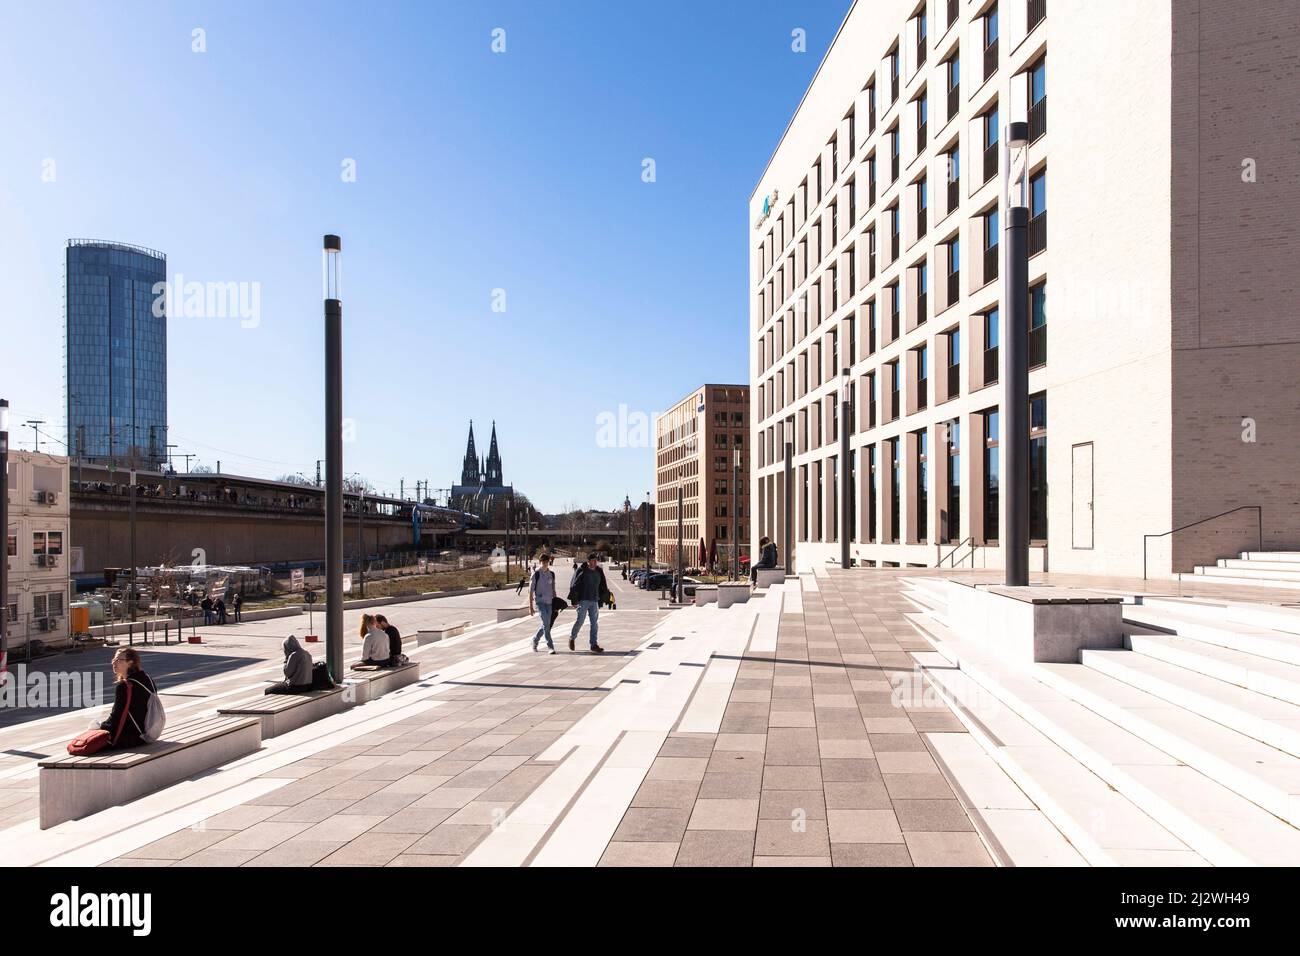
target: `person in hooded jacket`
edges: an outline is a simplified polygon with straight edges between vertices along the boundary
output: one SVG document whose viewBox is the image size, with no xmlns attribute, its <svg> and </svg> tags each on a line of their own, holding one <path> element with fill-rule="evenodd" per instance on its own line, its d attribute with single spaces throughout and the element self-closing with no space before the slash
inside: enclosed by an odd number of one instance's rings
<svg viewBox="0 0 1300 956">
<path fill-rule="evenodd" d="M 137 747 L 147 743 L 144 738 L 149 700 L 157 691 L 154 681 L 143 670 L 139 653 L 129 646 L 117 650 L 112 660 L 112 668 L 116 682 L 113 708 L 108 718 L 99 725 L 100 729 L 107 731 L 110 736 L 108 747 L 119 749 Z"/>
<path fill-rule="evenodd" d="M 312 691 L 312 676 L 313 662 L 310 652 L 303 648 L 295 635 L 290 635 L 283 643 L 285 658 L 283 669 L 285 679 L 268 687 L 265 694 L 289 694 L 306 693 Z"/>
</svg>

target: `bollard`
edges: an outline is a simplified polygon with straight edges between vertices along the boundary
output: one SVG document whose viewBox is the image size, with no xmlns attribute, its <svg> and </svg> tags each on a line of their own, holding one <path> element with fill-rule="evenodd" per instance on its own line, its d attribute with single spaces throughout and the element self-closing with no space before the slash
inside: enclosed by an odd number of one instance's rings
<svg viewBox="0 0 1300 956">
<path fill-rule="evenodd" d="M 128 645 L 133 647 L 133 624 L 128 622 Z"/>
</svg>

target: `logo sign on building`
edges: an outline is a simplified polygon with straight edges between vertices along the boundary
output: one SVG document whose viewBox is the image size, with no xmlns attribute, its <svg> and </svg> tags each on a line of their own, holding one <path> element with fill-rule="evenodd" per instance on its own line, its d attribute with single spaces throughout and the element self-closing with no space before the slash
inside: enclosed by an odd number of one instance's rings
<svg viewBox="0 0 1300 956">
<path fill-rule="evenodd" d="M 291 592 L 300 592 L 304 590 L 305 586 L 305 573 L 303 568 L 291 569 L 291 575 L 290 588 Z"/>
<path fill-rule="evenodd" d="M 779 191 L 774 189 L 771 193 L 764 197 L 761 209 L 761 213 L 755 223 L 754 227 L 756 230 L 762 227 L 774 210 L 779 199 Z"/>
<path fill-rule="evenodd" d="M 343 592 L 346 593 L 351 593 L 352 589 L 352 574 L 345 574 L 342 576 Z"/>
</svg>

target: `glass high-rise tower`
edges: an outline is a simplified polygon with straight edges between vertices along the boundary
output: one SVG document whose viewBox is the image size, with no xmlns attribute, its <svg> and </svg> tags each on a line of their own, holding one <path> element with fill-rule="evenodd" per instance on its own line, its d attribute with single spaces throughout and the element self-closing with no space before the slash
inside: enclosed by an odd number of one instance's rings
<svg viewBox="0 0 1300 956">
<path fill-rule="evenodd" d="M 165 297 L 162 293 L 168 276 L 165 254 L 130 244 L 74 238 L 67 244 L 65 310 L 66 327 L 68 455 L 159 467 L 167 458 L 167 339 Z"/>
</svg>

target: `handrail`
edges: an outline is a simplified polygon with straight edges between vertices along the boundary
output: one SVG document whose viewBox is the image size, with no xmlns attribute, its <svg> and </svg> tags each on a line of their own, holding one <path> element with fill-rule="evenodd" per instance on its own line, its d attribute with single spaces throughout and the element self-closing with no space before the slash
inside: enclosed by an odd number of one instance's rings
<svg viewBox="0 0 1300 956">
<path fill-rule="evenodd" d="M 936 569 L 942 567 L 943 563 L 955 554 L 959 550 L 969 542 L 974 549 L 975 541 L 973 534 L 965 538 L 961 541 L 946 555 L 942 557 L 935 565 Z M 955 561 L 953 567 L 955 568 Z"/>
<path fill-rule="evenodd" d="M 1165 537 L 1210 521 L 1244 510 L 1256 510 L 1258 522 L 1257 534 L 1258 538 L 1258 550 L 1263 551 L 1262 538 L 1262 507 L 1257 505 L 1246 505 L 1237 507 L 1221 513 L 1201 519 L 1160 534 L 1144 534 L 1143 557 L 1144 567 L 1143 580 L 1147 580 L 1147 544 L 1149 539 Z"/>
</svg>

